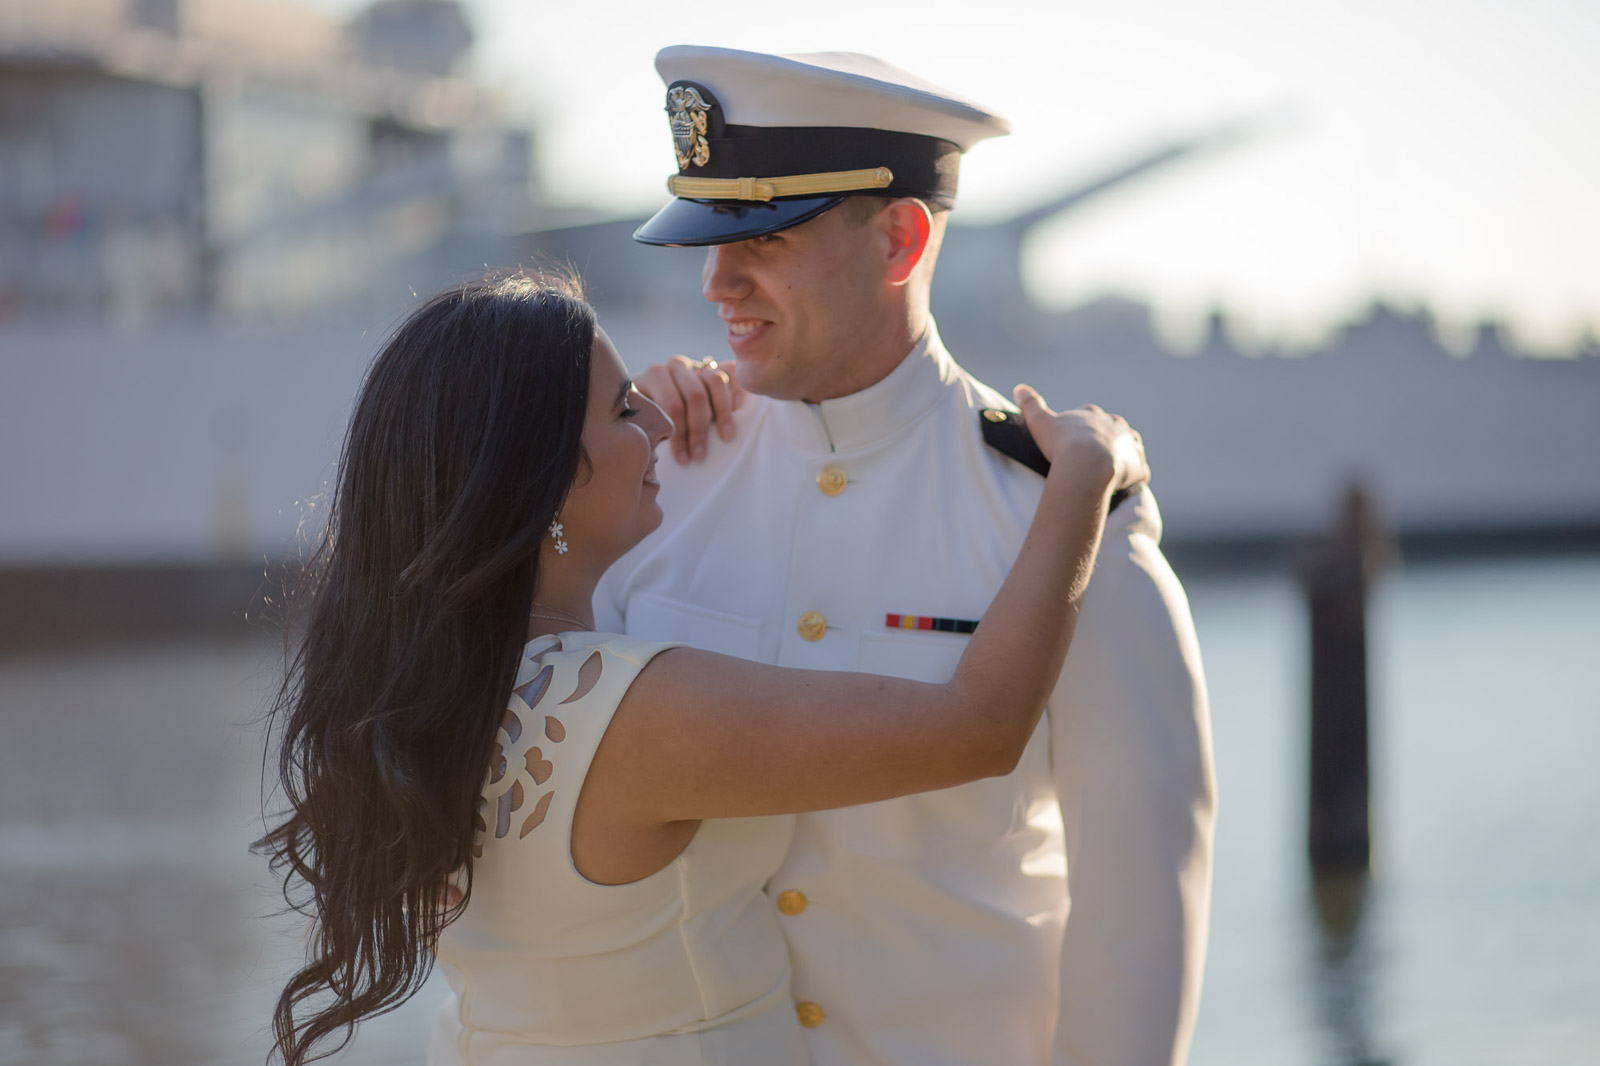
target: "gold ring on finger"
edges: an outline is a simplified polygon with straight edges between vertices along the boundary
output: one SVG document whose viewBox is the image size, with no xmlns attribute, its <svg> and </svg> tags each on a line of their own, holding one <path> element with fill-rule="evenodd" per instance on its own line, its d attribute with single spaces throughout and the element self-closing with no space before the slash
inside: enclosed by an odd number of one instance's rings
<svg viewBox="0 0 1600 1066">
<path fill-rule="evenodd" d="M 719 368 L 718 362 L 713 358 L 707 358 L 702 363 L 700 369 L 714 371 Z"/>
</svg>

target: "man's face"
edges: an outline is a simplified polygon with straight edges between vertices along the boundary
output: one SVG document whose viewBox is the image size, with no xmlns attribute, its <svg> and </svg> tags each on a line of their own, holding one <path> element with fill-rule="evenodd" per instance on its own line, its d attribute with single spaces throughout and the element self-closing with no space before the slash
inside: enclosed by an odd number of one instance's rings
<svg viewBox="0 0 1600 1066">
<path fill-rule="evenodd" d="M 703 295 L 717 305 L 730 348 L 737 359 L 739 383 L 750 391 L 778 399 L 816 401 L 855 392 L 863 385 L 854 381 L 852 355 L 862 338 L 880 331 L 887 286 L 883 269 L 888 241 L 873 220 L 854 224 L 835 208 L 812 220 L 781 232 L 708 249 L 703 272 Z"/>
</svg>

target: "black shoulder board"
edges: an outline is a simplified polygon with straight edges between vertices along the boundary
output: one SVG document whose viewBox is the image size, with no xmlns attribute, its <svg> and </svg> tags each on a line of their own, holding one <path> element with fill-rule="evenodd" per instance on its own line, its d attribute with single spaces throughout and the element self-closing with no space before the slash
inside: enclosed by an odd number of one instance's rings
<svg viewBox="0 0 1600 1066">
<path fill-rule="evenodd" d="M 1048 474 L 1051 464 L 1035 443 L 1022 416 L 1017 412 L 1003 409 L 983 408 L 978 412 L 983 439 L 987 445 L 1043 476 Z M 1131 490 L 1123 489 L 1113 494 L 1108 510 L 1113 510 L 1131 494 Z"/>
<path fill-rule="evenodd" d="M 985 408 L 979 410 L 982 435 L 986 444 L 1043 476 L 1048 474 L 1051 465 L 1032 438 L 1024 419 L 1018 412 L 1001 409 Z"/>
</svg>

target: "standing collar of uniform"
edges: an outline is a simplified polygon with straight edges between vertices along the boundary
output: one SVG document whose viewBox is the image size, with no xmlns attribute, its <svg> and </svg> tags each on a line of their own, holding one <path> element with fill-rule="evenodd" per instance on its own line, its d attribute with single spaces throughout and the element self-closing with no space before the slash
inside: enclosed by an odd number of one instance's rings
<svg viewBox="0 0 1600 1066">
<path fill-rule="evenodd" d="M 899 433 L 933 407 L 954 377 L 956 366 L 940 340 L 931 315 L 923 336 L 895 368 L 881 380 L 859 392 L 814 404 L 794 400 L 774 404 L 780 423 L 800 447 L 841 453 L 869 446 Z"/>
</svg>

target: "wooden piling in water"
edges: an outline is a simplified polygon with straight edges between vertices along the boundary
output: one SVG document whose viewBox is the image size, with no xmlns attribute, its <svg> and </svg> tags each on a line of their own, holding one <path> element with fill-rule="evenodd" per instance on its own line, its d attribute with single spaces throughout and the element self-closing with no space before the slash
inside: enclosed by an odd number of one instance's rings
<svg viewBox="0 0 1600 1066">
<path fill-rule="evenodd" d="M 1387 556 L 1387 539 L 1379 532 L 1367 494 L 1356 484 L 1346 491 L 1335 533 L 1318 546 L 1301 573 L 1310 616 L 1310 723 L 1307 857 L 1318 875 L 1363 872 L 1370 868 L 1371 838 L 1368 680 L 1366 646 L 1366 601 L 1368 589 Z"/>
</svg>

